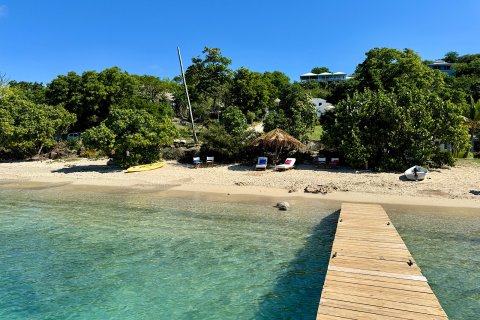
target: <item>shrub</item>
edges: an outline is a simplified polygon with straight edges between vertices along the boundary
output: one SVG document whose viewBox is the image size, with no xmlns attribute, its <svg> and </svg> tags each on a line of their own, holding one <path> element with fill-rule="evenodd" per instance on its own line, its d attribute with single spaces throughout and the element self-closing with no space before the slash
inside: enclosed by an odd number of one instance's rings
<svg viewBox="0 0 480 320">
<path fill-rule="evenodd" d="M 169 144 L 173 142 L 173 137 L 176 136 L 177 132 L 172 122 L 168 117 L 156 118 L 144 110 L 122 109 L 112 109 L 107 119 L 98 126 L 85 131 L 82 138 L 86 147 L 99 149 L 108 154 L 113 149 L 115 150 L 114 159 L 115 163 L 124 168 L 135 165 L 154 162 L 159 159 L 159 151 L 161 146 Z"/>
<path fill-rule="evenodd" d="M 202 135 L 203 144 L 200 150 L 200 154 L 203 156 L 214 156 L 216 162 L 222 162 L 243 161 L 248 155 L 247 149 L 251 148 L 249 142 L 251 133 L 248 131 L 238 134 L 229 134 L 225 128 L 225 127 L 218 123 L 214 123 L 208 127 L 208 128 Z"/>
<path fill-rule="evenodd" d="M 88 149 L 86 150 L 81 150 L 79 154 L 80 157 L 83 157 L 91 159 L 98 159 L 106 157 L 105 153 L 103 151 L 99 150 Z"/>
<path fill-rule="evenodd" d="M 431 157 L 431 161 L 432 161 L 434 166 L 437 167 L 441 167 L 445 165 L 450 166 L 454 166 L 455 164 L 455 159 L 452 154 L 452 153 L 447 150 L 439 150 Z"/>
<path fill-rule="evenodd" d="M 233 135 L 242 134 L 247 128 L 246 118 L 240 109 L 236 107 L 228 107 L 222 115 L 220 122 L 225 128 L 228 133 Z"/>
<path fill-rule="evenodd" d="M 166 147 L 160 149 L 160 156 L 162 159 L 169 160 L 176 160 L 178 161 L 184 158 L 186 152 L 186 148 Z"/>
</svg>

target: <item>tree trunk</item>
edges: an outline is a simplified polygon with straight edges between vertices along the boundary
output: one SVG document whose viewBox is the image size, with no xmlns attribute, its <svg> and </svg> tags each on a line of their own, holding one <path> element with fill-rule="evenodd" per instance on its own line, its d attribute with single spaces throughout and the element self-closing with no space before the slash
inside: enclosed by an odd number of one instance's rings
<svg viewBox="0 0 480 320">
<path fill-rule="evenodd" d="M 40 155 L 43 148 L 43 143 L 42 143 L 37 153 L 37 156 L 41 156 Z"/>
</svg>

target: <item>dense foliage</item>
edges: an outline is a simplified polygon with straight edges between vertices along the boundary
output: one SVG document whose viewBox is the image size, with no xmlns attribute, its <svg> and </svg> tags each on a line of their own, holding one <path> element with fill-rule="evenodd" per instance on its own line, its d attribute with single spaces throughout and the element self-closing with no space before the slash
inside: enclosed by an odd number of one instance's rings
<svg viewBox="0 0 480 320">
<path fill-rule="evenodd" d="M 240 135 L 244 133 L 247 129 L 246 117 L 239 108 L 235 107 L 228 107 L 222 115 L 220 122 L 224 127 L 226 131 L 230 134 L 236 135 Z"/>
<path fill-rule="evenodd" d="M 466 94 L 466 96 L 471 97 L 476 101 L 480 99 L 480 54 L 471 54 L 460 56 L 454 52 L 455 55 L 450 58 L 450 62 L 454 63 L 452 68 L 455 73 L 455 77 L 451 77 L 449 82 L 456 88 L 457 88 Z"/>
<path fill-rule="evenodd" d="M 82 137 L 84 143 L 87 147 L 101 149 L 107 154 L 112 154 L 116 163 L 122 167 L 128 167 L 134 165 L 154 162 L 159 159 L 159 151 L 160 147 L 166 144 L 171 144 L 176 134 L 176 130 L 171 120 L 167 117 L 157 118 L 150 114 L 145 110 L 117 108 L 113 108 L 106 120 L 102 122 L 99 126 L 86 130 Z"/>
<path fill-rule="evenodd" d="M 200 151 L 203 157 L 214 156 L 217 162 L 241 162 L 249 159 L 255 156 L 251 151 L 252 147 L 250 144 L 252 132 L 248 130 L 241 132 L 228 132 L 226 128 L 221 124 L 217 122 L 213 122 L 203 133 L 201 137 L 203 143 Z"/>
<path fill-rule="evenodd" d="M 357 68 L 355 75 L 357 86 L 356 91 L 338 104 L 332 116 L 326 117 L 324 121 L 325 141 L 340 151 L 348 164 L 358 167 L 368 166 L 378 169 L 401 169 L 413 163 L 425 164 L 437 152 L 440 143 L 451 143 L 454 149 L 463 149 L 469 140 L 462 116 L 462 95 L 447 86 L 444 80 L 446 75 L 431 69 L 421 62 L 420 57 L 410 50 L 399 51 L 392 49 L 373 49 L 366 54 L 367 58 Z"/>
<path fill-rule="evenodd" d="M 74 72 L 69 72 L 66 76 L 60 75 L 49 84 L 47 85 L 46 94 L 47 102 L 52 105 L 60 105 L 69 111 L 77 115 L 77 121 L 73 129 L 78 131 L 82 131 L 97 125 L 106 118 L 112 105 L 121 104 L 124 100 L 133 95 L 135 86 L 135 80 L 126 73 L 121 72 L 119 68 L 115 68 L 106 69 L 98 73 L 94 71 L 86 71 L 82 75 L 78 75 Z"/>
<path fill-rule="evenodd" d="M 71 125 L 75 122 L 75 115 L 58 106 L 56 107 L 44 104 L 40 104 L 27 100 L 22 93 L 14 89 L 6 88 L 2 88 L 0 96 L 0 151 L 2 151 L 11 157 L 19 158 L 28 157 L 41 153 L 43 149 L 53 146 L 55 142 L 54 136 L 63 133 Z"/>
<path fill-rule="evenodd" d="M 355 167 L 362 167 L 366 166 L 382 170 L 389 169 L 401 169 L 412 164 L 419 163 L 423 164 L 437 152 L 440 143 L 449 142 L 457 149 L 464 148 L 468 137 L 460 115 L 461 109 L 449 101 L 445 101 L 433 94 L 415 89 L 407 89 L 400 93 L 366 90 L 361 93 L 357 92 L 336 107 L 334 121 L 325 124 L 326 133 L 325 141 L 334 146 L 343 154 L 347 163 Z"/>
<path fill-rule="evenodd" d="M 286 96 L 279 100 L 279 104 L 271 109 L 265 119 L 264 128 L 265 131 L 269 131 L 278 128 L 282 129 L 294 136 L 302 140 L 306 140 L 308 132 L 311 132 L 318 121 L 318 117 L 315 107 L 311 101 L 311 96 L 298 84 L 294 84 L 290 89 Z"/>
<path fill-rule="evenodd" d="M 192 63 L 185 72 L 186 80 L 190 89 L 190 95 L 194 109 L 203 108 L 208 107 L 210 112 L 218 117 L 224 106 L 227 92 L 230 84 L 233 71 L 229 67 L 231 60 L 223 56 L 219 48 L 211 48 L 205 47 L 202 53 L 204 57 L 197 57 L 192 59 Z M 201 114 L 206 113 L 203 110 Z"/>
<path fill-rule="evenodd" d="M 269 80 L 269 79 L 260 73 L 251 71 L 245 68 L 241 68 L 235 72 L 229 96 L 230 98 L 229 104 L 239 107 L 245 115 L 250 112 L 254 114 L 256 119 L 262 120 L 267 110 L 273 105 L 276 98 L 276 91 L 274 85 Z"/>
<path fill-rule="evenodd" d="M 408 49 L 402 51 L 385 48 L 375 48 L 367 52 L 365 60 L 358 65 L 352 79 L 347 81 L 292 83 L 286 75 L 279 71 L 259 73 L 243 67 L 231 70 L 231 60 L 223 55 L 220 49 L 205 47 L 200 56 L 193 58 L 185 73 L 191 99 L 194 119 L 201 131 L 202 151 L 225 161 L 246 158 L 253 133 L 246 123 L 263 122 L 265 132 L 279 127 L 300 140 L 306 141 L 320 119 L 310 98 L 324 98 L 337 107 L 320 118 L 324 131 L 321 142 L 328 149 L 344 157 L 346 163 L 353 166 L 381 169 L 400 169 L 411 163 L 423 164 L 429 160 L 437 163 L 450 164 L 452 159 L 438 149 L 439 144 L 446 143 L 458 151 L 467 151 L 469 137 L 472 145 L 480 127 L 480 54 L 460 55 L 455 52 L 448 52 L 444 59 L 453 64 L 454 77 L 428 67 L 429 61 L 422 61 L 416 53 Z M 49 149 L 54 143 L 54 137 L 73 131 L 83 132 L 82 136 L 86 146 L 98 148 L 111 155 L 122 166 L 156 161 L 159 147 L 170 144 L 174 138 L 189 136 L 190 127 L 177 130 L 173 124 L 174 120 L 181 125 L 191 120 L 187 100 L 179 77 L 172 81 L 147 75 L 131 75 L 116 66 L 99 72 L 93 71 L 60 75 L 48 84 L 11 81 L 6 83 L 0 76 L 0 152 L 19 157 L 28 157 Z M 312 73 L 330 72 L 328 67 L 314 67 Z"/>
</svg>

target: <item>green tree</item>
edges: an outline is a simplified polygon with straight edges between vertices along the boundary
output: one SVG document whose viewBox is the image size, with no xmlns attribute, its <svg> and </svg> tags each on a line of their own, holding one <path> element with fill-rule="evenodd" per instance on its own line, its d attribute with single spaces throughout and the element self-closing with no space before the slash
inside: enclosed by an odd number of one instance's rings
<svg viewBox="0 0 480 320">
<path fill-rule="evenodd" d="M 329 99 L 331 95 L 330 89 L 329 88 L 331 84 L 327 82 L 316 82 L 313 81 L 309 82 L 302 82 L 301 85 L 305 90 L 307 92 L 313 97 L 318 98 Z"/>
<path fill-rule="evenodd" d="M 265 72 L 264 75 L 271 83 L 275 88 L 275 90 L 274 97 L 277 99 L 281 99 L 285 97 L 290 91 L 292 85 L 290 82 L 290 78 L 286 75 L 283 73 L 279 71 L 274 71 L 272 72 Z"/>
<path fill-rule="evenodd" d="M 465 93 L 465 100 L 468 104 L 468 97 L 472 96 L 474 100 L 480 99 L 480 54 L 472 54 L 458 57 L 456 62 L 452 68 L 455 73 L 455 77 L 451 81 L 453 86 L 459 90 Z"/>
<path fill-rule="evenodd" d="M 202 53 L 204 57 L 197 57 L 192 59 L 193 64 L 188 67 L 185 73 L 186 79 L 191 97 L 192 101 L 201 105 L 205 103 L 210 104 L 211 112 L 219 116 L 221 110 L 225 105 L 225 97 L 229 87 L 230 82 L 232 78 L 232 70 L 228 68 L 232 61 L 221 54 L 220 48 L 211 48 L 205 47 Z"/>
<path fill-rule="evenodd" d="M 338 149 L 344 156 L 347 163 L 355 167 L 363 167 L 366 163 L 370 167 L 380 170 L 395 169 L 402 169 L 412 164 L 423 164 L 436 153 L 441 142 L 451 142 L 455 148 L 463 148 L 468 141 L 468 136 L 460 116 L 460 106 L 444 100 L 434 93 L 413 88 L 404 87 L 399 93 L 391 92 L 366 90 L 361 93 L 357 93 L 338 104 L 334 111 L 335 116 L 324 123 L 324 142 Z"/>
<path fill-rule="evenodd" d="M 457 60 L 459 56 L 458 52 L 452 51 L 448 52 L 447 52 L 444 57 L 444 61 L 449 63 L 453 63 L 457 62 Z"/>
<path fill-rule="evenodd" d="M 269 80 L 269 79 L 260 73 L 251 71 L 245 68 L 240 68 L 235 72 L 229 96 L 230 96 L 230 104 L 239 107 L 245 115 L 249 112 L 254 112 L 258 119 L 262 119 L 268 108 L 273 105 L 276 97 L 276 90 L 273 84 Z"/>
<path fill-rule="evenodd" d="M 0 147 L 15 157 L 21 158 L 39 154 L 46 148 L 53 146 L 55 142 L 53 135 L 63 133 L 75 122 L 75 115 L 70 113 L 61 107 L 56 107 L 43 104 L 38 104 L 26 99 L 23 93 L 17 90 L 6 88 L 0 98 Z"/>
<path fill-rule="evenodd" d="M 86 130 L 82 137 L 84 143 L 87 147 L 101 149 L 107 154 L 111 154 L 113 148 L 115 162 L 125 168 L 134 165 L 154 162 L 159 159 L 159 148 L 163 145 L 167 145 L 172 143 L 174 138 L 177 134 L 177 130 L 169 117 L 156 118 L 145 110 L 133 108 L 129 109 L 121 108 L 112 108 L 110 114 L 106 120 L 96 127 Z"/>
<path fill-rule="evenodd" d="M 13 80 L 8 83 L 8 87 L 19 89 L 25 97 L 26 99 L 38 104 L 46 104 L 45 91 L 46 89 L 43 83 L 22 81 L 18 82 Z"/>
<path fill-rule="evenodd" d="M 290 87 L 290 92 L 282 99 L 281 99 L 278 105 L 272 109 L 266 117 L 264 124 L 264 130 L 269 131 L 278 128 L 282 129 L 292 135 L 301 140 L 306 141 L 308 133 L 312 131 L 314 127 L 318 122 L 318 116 L 314 105 L 311 101 L 311 96 L 303 89 L 301 85 L 297 83 Z"/>
<path fill-rule="evenodd" d="M 355 78 L 344 81 L 340 81 L 334 82 L 329 84 L 329 91 L 330 95 L 328 97 L 329 102 L 335 105 L 341 101 L 352 95 L 354 92 L 358 90 L 358 82 Z"/>
<path fill-rule="evenodd" d="M 77 130 L 81 131 L 99 124 L 108 116 L 110 109 L 113 105 L 120 105 L 124 101 L 134 95 L 137 84 L 136 80 L 125 72 L 123 72 L 117 67 L 113 67 L 102 71 L 98 73 L 94 71 L 86 71 L 80 76 L 74 72 L 70 72 L 66 75 L 61 75 L 48 84 L 46 90 L 46 97 L 48 104 L 62 106 L 69 111 L 77 115 L 77 122 L 74 127 Z"/>
<path fill-rule="evenodd" d="M 470 97 L 470 102 L 466 109 L 465 110 L 464 115 L 470 134 L 470 138 L 471 146 L 469 152 L 474 149 L 474 138 L 477 132 L 480 128 L 480 100 L 474 101 L 473 97 Z"/>
<path fill-rule="evenodd" d="M 234 135 L 241 135 L 247 130 L 248 126 L 246 122 L 246 117 L 238 107 L 228 107 L 222 115 L 220 119 L 220 122 L 225 128 L 228 133 Z"/>
<path fill-rule="evenodd" d="M 131 75 L 137 81 L 136 92 L 139 97 L 147 101 L 155 103 L 170 103 L 174 100 L 175 94 L 183 93 L 182 87 L 176 82 L 168 79 L 161 79 L 157 77 L 153 76 L 145 75 L 140 76 L 136 75 Z"/>
<path fill-rule="evenodd" d="M 248 130 L 244 130 L 243 132 L 236 132 L 229 133 L 221 123 L 214 121 L 209 125 L 207 129 L 202 132 L 201 139 L 203 141 L 200 152 L 205 156 L 214 156 L 217 163 L 218 162 L 229 162 L 233 161 L 237 162 L 251 158 L 253 154 L 250 149 L 252 148 L 249 144 L 251 140 L 252 131 Z"/>
<path fill-rule="evenodd" d="M 317 74 L 318 74 L 326 72 L 330 72 L 329 68 L 327 67 L 315 67 L 311 69 L 311 72 Z"/>
<path fill-rule="evenodd" d="M 445 85 L 444 79 L 445 75 L 424 65 L 420 57 L 410 49 L 406 49 L 403 51 L 387 48 L 376 48 L 366 52 L 366 58 L 362 63 L 357 66 L 354 77 L 358 83 L 357 90 L 362 91 L 367 88 L 374 91 L 379 90 L 395 91 L 402 90 L 406 83 L 409 88 L 417 88 L 421 90 L 433 91 L 442 94 L 447 91 Z"/>
</svg>

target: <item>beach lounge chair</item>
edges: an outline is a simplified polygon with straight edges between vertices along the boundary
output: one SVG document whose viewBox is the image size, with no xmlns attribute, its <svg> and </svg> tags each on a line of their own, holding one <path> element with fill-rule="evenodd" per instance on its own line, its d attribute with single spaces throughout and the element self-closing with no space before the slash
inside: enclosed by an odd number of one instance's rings
<svg viewBox="0 0 480 320">
<path fill-rule="evenodd" d="M 268 161 L 268 158 L 266 157 L 258 157 L 258 159 L 255 170 L 266 170 Z"/>
<path fill-rule="evenodd" d="M 338 167 L 339 163 L 339 158 L 331 158 L 330 165 L 330 167 L 334 168 Z"/>
<path fill-rule="evenodd" d="M 315 164 L 321 167 L 326 167 L 327 163 L 327 159 L 324 157 L 319 157 L 315 159 Z"/>
<path fill-rule="evenodd" d="M 214 164 L 214 159 L 213 155 L 212 157 L 207 156 L 206 161 L 206 166 L 213 166 Z"/>
<path fill-rule="evenodd" d="M 201 162 L 200 157 L 195 157 L 194 156 L 193 161 L 195 168 L 197 168 L 201 167 Z"/>
<path fill-rule="evenodd" d="M 278 165 L 275 168 L 275 170 L 282 171 L 282 170 L 286 170 L 294 168 L 294 166 L 296 159 L 294 158 L 287 158 L 284 164 Z"/>
</svg>

